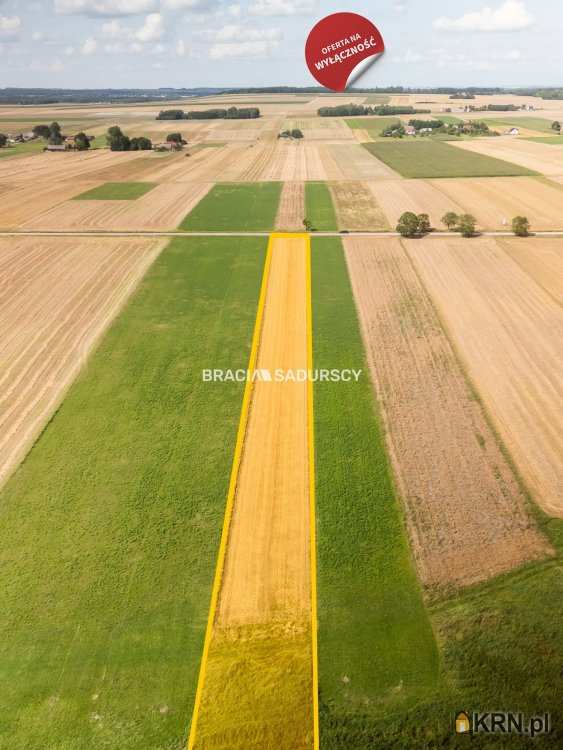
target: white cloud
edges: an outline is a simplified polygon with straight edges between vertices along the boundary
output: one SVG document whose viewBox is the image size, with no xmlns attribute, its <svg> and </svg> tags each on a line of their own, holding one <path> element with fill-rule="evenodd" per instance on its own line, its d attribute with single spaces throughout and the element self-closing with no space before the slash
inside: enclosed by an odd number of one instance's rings
<svg viewBox="0 0 563 750">
<path fill-rule="evenodd" d="M 158 0 L 55 0 L 55 11 L 59 14 L 81 14 L 93 16 L 120 16 L 135 15 L 147 12 L 155 9 L 158 4 Z"/>
<path fill-rule="evenodd" d="M 249 6 L 248 11 L 250 15 L 265 16 L 289 16 L 313 13 L 317 6 L 317 0 L 256 0 Z"/>
<path fill-rule="evenodd" d="M 81 48 L 81 54 L 85 56 L 91 55 L 95 53 L 98 45 L 96 40 L 90 36 L 84 43 Z"/>
<path fill-rule="evenodd" d="M 265 41 L 277 41 L 282 38 L 282 34 L 280 30 L 276 28 L 266 28 L 264 29 L 244 27 L 240 25 L 232 24 L 223 26 L 216 31 L 207 32 L 207 36 L 218 42 L 224 42 L 237 41 L 242 39 L 246 42 Z"/>
<path fill-rule="evenodd" d="M 162 0 L 162 4 L 164 8 L 174 10 L 191 10 L 195 9 L 200 10 L 207 10 L 210 6 L 218 4 L 218 0 Z"/>
<path fill-rule="evenodd" d="M 523 30 L 530 27 L 534 21 L 533 16 L 529 13 L 523 0 L 506 0 L 496 8 L 486 6 L 478 11 L 469 13 L 457 18 L 440 17 L 433 22 L 434 29 L 446 31 L 475 32 L 495 32 Z"/>
<path fill-rule="evenodd" d="M 209 50 L 209 57 L 213 60 L 220 60 L 228 58 L 251 59 L 262 59 L 268 57 L 277 46 L 279 42 L 263 40 L 265 41 L 250 41 L 240 42 L 218 43 L 211 46 Z"/>
<path fill-rule="evenodd" d="M 18 37 L 22 27 L 21 19 L 17 16 L 7 17 L 9 16 L 0 16 L 0 38 L 5 39 L 15 39 Z"/>
<path fill-rule="evenodd" d="M 67 46 L 64 50 L 64 54 L 69 57 L 74 55 L 75 53 L 75 48 L 72 46 Z"/>
<path fill-rule="evenodd" d="M 152 13 L 147 16 L 143 25 L 135 34 L 136 39 L 142 42 L 147 42 L 156 41 L 162 38 L 164 34 L 164 21 L 163 16 L 159 13 Z"/>
</svg>

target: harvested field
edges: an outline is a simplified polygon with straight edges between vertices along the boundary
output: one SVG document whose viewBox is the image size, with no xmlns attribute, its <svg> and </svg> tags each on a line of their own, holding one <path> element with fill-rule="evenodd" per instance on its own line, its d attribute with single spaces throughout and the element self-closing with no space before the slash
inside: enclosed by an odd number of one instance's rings
<svg viewBox="0 0 563 750">
<path fill-rule="evenodd" d="M 307 412 L 308 388 L 306 383 L 257 382 L 253 386 L 235 495 L 220 593 L 212 635 L 200 713 L 195 732 L 195 748 L 260 749 L 274 747 L 304 750 L 313 746 L 311 622 L 310 537 Z M 307 301 L 307 244 L 305 239 L 272 239 L 271 259 L 256 367 L 271 371 L 308 368 Z"/>
<path fill-rule="evenodd" d="M 503 239 L 498 242 L 515 262 L 535 280 L 541 287 L 555 298 L 559 303 L 563 304 L 563 240 L 559 238 Z"/>
<path fill-rule="evenodd" d="M 144 178 L 151 181 L 162 182 L 213 182 L 217 179 L 221 179 L 224 170 L 234 163 L 243 158 L 245 147 L 237 146 L 220 146 L 222 147 L 200 149 L 189 156 L 185 153 L 170 156 L 154 163 L 154 170 L 146 174 Z"/>
<path fill-rule="evenodd" d="M 389 229 L 389 225 L 384 214 L 366 183 L 355 181 L 347 182 L 334 182 L 329 185 L 336 212 L 339 229 L 356 230 L 382 230 Z"/>
<path fill-rule="evenodd" d="M 0 160 L 0 182 L 23 183 L 27 182 L 48 181 L 53 183 L 71 179 L 75 179 L 104 182 L 113 179 L 127 179 L 127 175 L 113 178 L 104 176 L 109 167 L 115 167 L 117 172 L 121 164 L 126 172 L 126 165 L 142 158 L 136 154 L 124 152 L 112 152 L 108 150 L 95 150 L 90 152 L 40 153 L 24 158 Z M 103 174 L 102 178 L 96 177 L 98 170 Z"/>
<path fill-rule="evenodd" d="M 310 173 L 307 163 L 307 155 L 311 150 L 312 147 L 301 142 L 280 140 L 276 145 L 276 147 L 272 154 L 269 164 L 264 168 L 263 175 L 263 179 L 267 180 L 294 181 L 302 181 L 310 178 Z"/>
<path fill-rule="evenodd" d="M 525 177 L 507 177 L 505 178 L 463 179 L 444 179 L 432 183 L 438 191 L 442 191 L 457 205 L 463 207 L 462 213 L 469 213 L 475 216 L 479 227 L 486 230 L 496 230 L 509 228 L 513 217 L 520 215 L 528 216 L 535 230 L 553 230 L 563 228 L 563 194 L 559 188 L 537 179 Z"/>
<path fill-rule="evenodd" d="M 483 138 L 456 142 L 455 147 L 469 152 L 506 160 L 523 167 L 547 175 L 563 175 L 563 147 L 520 139 L 498 137 L 493 139 Z"/>
<path fill-rule="evenodd" d="M 563 517 L 563 377 L 561 342 L 563 338 L 563 308 L 538 285 L 491 239 L 481 238 L 471 242 L 470 253 L 466 241 L 455 239 L 443 241 L 435 240 L 408 244 L 408 250 L 425 283 L 438 304 L 440 311 L 469 372 L 500 434 L 533 496 L 547 514 Z"/>
<path fill-rule="evenodd" d="M 422 180 L 395 180 L 382 182 L 375 181 L 368 183 L 369 187 L 385 214 L 391 227 L 396 227 L 400 217 L 405 211 L 411 211 L 417 214 L 428 213 L 433 227 L 442 228 L 441 219 L 446 212 L 452 211 L 458 214 L 465 213 L 461 205 L 456 203 L 433 184 Z"/>
<path fill-rule="evenodd" d="M 134 201 L 124 200 L 74 200 L 63 203 L 24 224 L 24 229 L 59 230 L 81 230 L 90 229 L 113 230 L 175 230 L 182 220 L 207 194 L 213 187 L 211 183 L 171 183 L 159 185 L 141 198 Z"/>
<path fill-rule="evenodd" d="M 526 509 L 524 495 L 489 426 L 479 403 L 473 398 L 455 354 L 442 328 L 433 306 L 399 240 L 350 239 L 345 240 L 346 254 L 359 311 L 370 367 L 387 427 L 388 447 L 403 500 L 414 555 L 421 579 L 427 587 L 466 586 L 489 578 L 547 554 L 550 547 L 538 532 Z"/>
<path fill-rule="evenodd" d="M 399 175 L 359 144 L 333 144 L 325 147 L 330 155 L 335 161 L 340 171 L 340 179 L 364 180 L 387 179 L 397 179 Z M 338 175 L 334 178 L 330 173 L 328 179 L 339 179 Z"/>
<path fill-rule="evenodd" d="M 221 181 L 262 181 L 264 170 L 267 170 L 276 151 L 277 142 L 273 141 L 265 143 L 257 143 L 249 147 L 242 153 L 240 158 L 225 168 L 221 176 Z"/>
<path fill-rule="evenodd" d="M 30 180 L 25 184 L 15 184 L 8 190 L 2 193 L 2 200 L 0 206 L 0 228 L 7 229 L 18 228 L 28 221 L 33 220 L 48 211 L 73 198 L 85 189 L 97 186 L 95 182 L 90 183 L 82 182 L 77 184 L 71 181 L 59 182 L 39 182 Z"/>
<path fill-rule="evenodd" d="M 2 311 L 2 325 L 0 329 L 0 350 L 5 363 L 0 380 L 2 396 L 0 400 L 0 484 L 4 480 L 26 453 L 59 403 L 98 339 L 162 248 L 162 243 L 146 240 L 129 239 L 87 240 L 63 239 L 51 240 L 27 238 L 0 240 L 0 307 Z"/>
<path fill-rule="evenodd" d="M 303 230 L 303 220 L 305 216 L 305 187 L 303 182 L 285 182 L 282 188 L 276 221 L 276 230 L 295 231 Z"/>
</svg>

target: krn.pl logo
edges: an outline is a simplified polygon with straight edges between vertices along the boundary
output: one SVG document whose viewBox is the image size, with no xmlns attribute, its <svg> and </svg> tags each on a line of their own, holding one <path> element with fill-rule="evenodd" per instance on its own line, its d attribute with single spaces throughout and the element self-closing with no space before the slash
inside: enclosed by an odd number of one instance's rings
<svg viewBox="0 0 563 750">
<path fill-rule="evenodd" d="M 455 721 L 455 729 L 456 733 L 461 734 L 470 732 L 471 727 L 469 717 L 467 713 L 462 711 L 457 714 Z"/>
</svg>

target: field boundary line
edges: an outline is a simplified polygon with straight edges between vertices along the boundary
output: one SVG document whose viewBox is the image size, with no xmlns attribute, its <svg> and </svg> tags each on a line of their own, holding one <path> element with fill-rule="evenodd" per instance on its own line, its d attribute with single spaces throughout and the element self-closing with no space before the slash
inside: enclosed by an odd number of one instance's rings
<svg viewBox="0 0 563 750">
<path fill-rule="evenodd" d="M 313 688 L 313 714 L 314 750 L 319 750 L 320 744 L 319 709 L 319 687 L 318 642 L 317 567 L 316 516 L 316 488 L 315 455 L 314 406 L 314 385 L 310 377 L 308 383 L 307 414 L 308 432 L 309 486 L 310 518 L 310 554 L 311 576 L 311 625 Z M 311 255 L 312 251 L 310 235 L 306 235 L 307 330 L 308 336 L 307 359 L 307 366 L 310 372 L 313 368 L 313 326 L 312 303 L 312 262 Z"/>
<path fill-rule="evenodd" d="M 195 744 L 197 727 L 207 669 L 207 665 L 223 574 L 237 484 L 248 420 L 253 388 L 253 379 L 248 379 L 245 386 L 234 453 L 224 518 L 216 566 L 204 643 L 188 741 L 187 748 L 193 750 Z M 273 235 L 268 242 L 255 322 L 248 367 L 248 371 L 253 371 L 256 365 L 261 334 L 267 289 L 270 271 L 273 240 Z"/>
</svg>

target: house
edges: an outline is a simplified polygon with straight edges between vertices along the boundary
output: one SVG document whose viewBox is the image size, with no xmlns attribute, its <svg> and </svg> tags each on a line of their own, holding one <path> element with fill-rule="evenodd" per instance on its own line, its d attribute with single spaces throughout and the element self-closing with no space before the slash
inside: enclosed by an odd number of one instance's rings
<svg viewBox="0 0 563 750">
<path fill-rule="evenodd" d="M 48 144 L 44 149 L 44 151 L 53 152 L 64 152 L 68 150 L 68 146 L 65 144 L 56 145 L 52 144 Z"/>
<path fill-rule="evenodd" d="M 506 134 L 512 136 L 517 136 L 520 134 L 520 130 L 518 128 L 514 127 L 507 131 L 506 130 Z"/>
<path fill-rule="evenodd" d="M 162 142 L 154 146 L 154 149 L 158 151 L 178 151 L 182 150 L 182 145 L 178 143 L 174 142 Z"/>
<path fill-rule="evenodd" d="M 419 131 L 420 134 L 425 134 L 434 132 L 432 128 L 421 128 Z"/>
<path fill-rule="evenodd" d="M 417 132 L 415 127 L 410 125 L 405 126 L 405 131 L 406 135 L 412 136 L 416 136 Z"/>
</svg>

